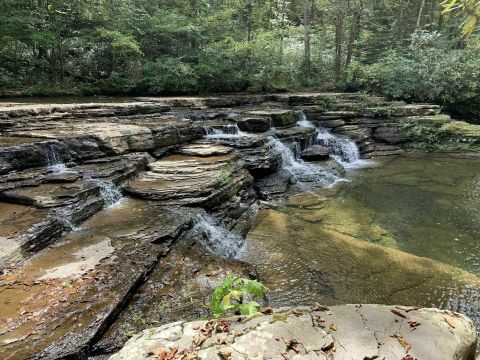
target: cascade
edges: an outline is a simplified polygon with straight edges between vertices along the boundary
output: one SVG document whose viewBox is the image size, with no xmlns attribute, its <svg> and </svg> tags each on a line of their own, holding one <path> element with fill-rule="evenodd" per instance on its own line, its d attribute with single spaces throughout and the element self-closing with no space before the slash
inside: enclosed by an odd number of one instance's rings
<svg viewBox="0 0 480 360">
<path fill-rule="evenodd" d="M 211 216 L 206 213 L 202 213 L 196 216 L 197 223 L 192 230 L 193 234 L 198 237 L 200 241 L 204 246 L 217 255 L 225 258 L 234 257 L 244 245 L 244 241 L 243 237 L 230 231 L 221 225 Z"/>
<path fill-rule="evenodd" d="M 300 111 L 300 119 L 296 124 L 301 127 L 317 128 L 316 139 L 317 144 L 324 146 L 335 160 L 340 163 L 346 168 L 352 168 L 367 165 L 369 161 L 361 160 L 360 157 L 360 152 L 355 142 L 349 139 L 343 138 L 336 136 L 326 129 L 322 128 L 318 128 L 307 118 L 303 111 Z"/>
<path fill-rule="evenodd" d="M 341 138 L 332 134 L 328 130 L 324 129 L 317 129 L 317 143 L 325 147 L 336 161 L 342 164 L 346 168 L 353 168 L 363 166 L 368 164 L 368 161 L 360 159 L 360 153 L 358 148 L 354 141 L 345 138 Z"/>
<path fill-rule="evenodd" d="M 49 146 L 48 146 L 46 155 L 47 157 L 48 169 L 50 169 L 53 173 L 58 174 L 64 173 L 68 171 L 68 167 L 59 159 L 55 150 L 53 146 L 51 145 Z"/>
<path fill-rule="evenodd" d="M 220 138 L 237 138 L 241 137 L 254 136 L 244 132 L 240 130 L 236 124 L 229 125 L 223 125 L 214 127 L 210 126 L 204 126 L 203 128 L 206 135 L 205 137 L 213 139 Z"/>
<path fill-rule="evenodd" d="M 325 169 L 318 165 L 308 163 L 296 158 L 293 151 L 279 140 L 272 137 L 270 139 L 270 145 L 281 155 L 282 161 L 282 169 L 289 172 L 297 182 L 298 185 L 302 187 L 307 187 L 307 182 L 317 187 L 328 187 L 340 180 L 337 176 L 329 172 Z"/>
<path fill-rule="evenodd" d="M 98 187 L 100 192 L 100 196 L 101 196 L 104 202 L 104 208 L 111 208 L 119 205 L 124 197 L 119 189 L 112 181 L 108 181 L 92 178 L 86 178 L 95 183 Z"/>
</svg>

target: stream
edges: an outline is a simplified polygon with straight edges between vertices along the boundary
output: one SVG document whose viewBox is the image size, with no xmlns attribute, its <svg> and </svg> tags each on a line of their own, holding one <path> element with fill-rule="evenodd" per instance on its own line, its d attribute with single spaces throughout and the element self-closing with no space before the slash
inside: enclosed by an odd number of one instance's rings
<svg viewBox="0 0 480 360">
<path fill-rule="evenodd" d="M 480 159 L 450 155 L 408 154 L 376 161 L 365 168 L 358 168 L 347 173 L 347 181 L 338 183 L 333 187 L 305 192 L 286 199 L 268 203 L 259 213 L 256 224 L 249 234 L 239 258 L 256 266 L 260 278 L 271 291 L 269 298 L 272 307 L 312 304 L 316 302 L 329 304 L 354 303 L 407 304 L 414 306 L 435 307 L 463 312 L 472 317 L 480 328 L 480 215 Z"/>
</svg>

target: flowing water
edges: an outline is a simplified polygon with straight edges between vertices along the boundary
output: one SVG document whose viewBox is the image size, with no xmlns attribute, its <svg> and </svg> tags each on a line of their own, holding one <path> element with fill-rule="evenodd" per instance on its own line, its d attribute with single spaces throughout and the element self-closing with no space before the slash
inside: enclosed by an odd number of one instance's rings
<svg viewBox="0 0 480 360">
<path fill-rule="evenodd" d="M 111 181 L 92 178 L 87 179 L 93 182 L 98 186 L 100 192 L 100 196 L 102 197 L 104 203 L 104 207 L 107 208 L 111 207 L 115 207 L 121 204 L 124 198 L 123 194 L 115 184 Z"/>
<path fill-rule="evenodd" d="M 309 163 L 297 158 L 292 150 L 278 139 L 272 137 L 270 140 L 270 145 L 274 148 L 277 153 L 281 154 L 282 160 L 282 169 L 287 171 L 292 175 L 298 186 L 302 187 L 304 190 L 308 190 L 312 188 L 324 187 L 328 187 L 333 185 L 337 182 L 341 180 L 340 178 L 321 166 L 321 165 Z"/>
<path fill-rule="evenodd" d="M 192 230 L 193 236 L 197 237 L 202 244 L 211 251 L 218 256 L 225 258 L 233 257 L 237 253 L 238 253 L 244 244 L 244 240 L 242 236 L 230 231 L 219 223 L 211 216 L 206 213 L 201 213 L 196 216 L 196 224 Z"/>
<path fill-rule="evenodd" d="M 239 257 L 257 267 L 261 280 L 271 289 L 270 300 L 272 306 L 309 304 L 313 302 L 336 303 L 376 303 L 439 307 L 464 312 L 480 324 L 480 159 L 442 155 L 412 154 L 388 159 L 375 167 L 359 169 L 349 173 L 350 182 L 340 184 L 333 188 L 318 190 L 297 195 L 262 209 Z"/>
<path fill-rule="evenodd" d="M 234 138 L 238 138 L 250 136 L 255 136 L 252 134 L 248 134 L 240 130 L 236 124 L 227 124 L 229 125 L 211 126 L 205 126 L 203 127 L 206 139 L 219 139 Z"/>
<path fill-rule="evenodd" d="M 68 172 L 68 168 L 59 158 L 53 146 L 49 146 L 47 150 L 47 161 L 49 165 L 48 167 L 53 173 L 57 174 L 61 174 L 67 172 Z"/>
</svg>

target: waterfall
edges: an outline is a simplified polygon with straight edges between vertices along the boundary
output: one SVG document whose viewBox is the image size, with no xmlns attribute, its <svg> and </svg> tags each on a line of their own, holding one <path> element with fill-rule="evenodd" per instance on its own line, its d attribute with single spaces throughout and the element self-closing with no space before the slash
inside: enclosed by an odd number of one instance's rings
<svg viewBox="0 0 480 360">
<path fill-rule="evenodd" d="M 316 126 L 309 120 L 308 119 L 304 112 L 300 110 L 298 113 L 300 114 L 300 118 L 298 122 L 297 121 L 297 126 L 301 127 L 310 128 L 316 128 Z"/>
<path fill-rule="evenodd" d="M 118 188 L 113 182 L 109 181 L 105 181 L 97 180 L 96 182 L 99 187 L 100 193 L 102 198 L 104 202 L 104 207 L 112 207 L 120 201 L 123 197 L 123 195 Z"/>
<path fill-rule="evenodd" d="M 349 139 L 339 137 L 334 135 L 326 129 L 316 127 L 306 116 L 303 111 L 300 111 L 300 119 L 296 124 L 301 127 L 317 128 L 316 139 L 317 144 L 321 145 L 327 148 L 332 157 L 346 168 L 353 168 L 366 165 L 370 162 L 360 159 L 360 152 L 355 142 Z"/>
<path fill-rule="evenodd" d="M 206 213 L 202 213 L 196 216 L 197 223 L 192 230 L 193 235 L 197 237 L 202 244 L 208 249 L 217 255 L 226 258 L 231 258 L 235 257 L 244 244 L 244 238 L 241 236 L 232 232 L 220 225 L 218 223 L 214 218 Z"/>
<path fill-rule="evenodd" d="M 341 179 L 324 169 L 319 165 L 308 163 L 296 158 L 293 151 L 279 140 L 272 137 L 270 139 L 270 145 L 274 148 L 276 152 L 280 154 L 282 159 L 282 169 L 288 171 L 300 187 L 308 187 L 307 183 L 313 184 L 316 187 L 329 187 Z"/>
<path fill-rule="evenodd" d="M 230 125 L 208 126 L 203 127 L 206 138 L 215 139 L 237 138 L 241 137 L 254 136 L 244 132 L 240 130 L 236 124 L 232 124 Z"/>
<path fill-rule="evenodd" d="M 325 147 L 336 161 L 342 164 L 346 168 L 353 168 L 361 166 L 368 164 L 368 161 L 360 159 L 360 153 L 358 148 L 354 141 L 345 138 L 341 138 L 334 135 L 325 129 L 317 129 L 317 143 Z"/>
<path fill-rule="evenodd" d="M 110 208 L 115 207 L 121 203 L 121 201 L 124 197 L 118 187 L 111 181 L 107 181 L 95 178 L 89 177 L 85 179 L 91 181 L 98 186 L 101 198 L 103 199 L 105 209 L 106 208 Z"/>
<path fill-rule="evenodd" d="M 60 174 L 64 173 L 68 171 L 68 167 L 59 159 L 53 145 L 49 145 L 47 149 L 46 153 L 48 168 L 51 171 L 56 174 Z"/>
</svg>

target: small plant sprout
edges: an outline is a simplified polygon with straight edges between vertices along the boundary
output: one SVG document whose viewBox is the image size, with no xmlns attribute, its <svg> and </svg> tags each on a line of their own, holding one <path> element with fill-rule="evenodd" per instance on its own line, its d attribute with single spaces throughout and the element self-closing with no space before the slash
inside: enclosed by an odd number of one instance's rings
<svg viewBox="0 0 480 360">
<path fill-rule="evenodd" d="M 252 300 L 245 303 L 245 297 L 256 297 L 261 299 L 265 298 L 265 293 L 269 290 L 263 284 L 255 280 L 251 280 L 230 275 L 215 289 L 210 304 L 210 309 L 214 317 L 220 317 L 224 316 L 229 312 L 234 313 L 238 311 L 243 315 L 250 316 L 260 311 L 263 307 L 257 302 Z"/>
</svg>

